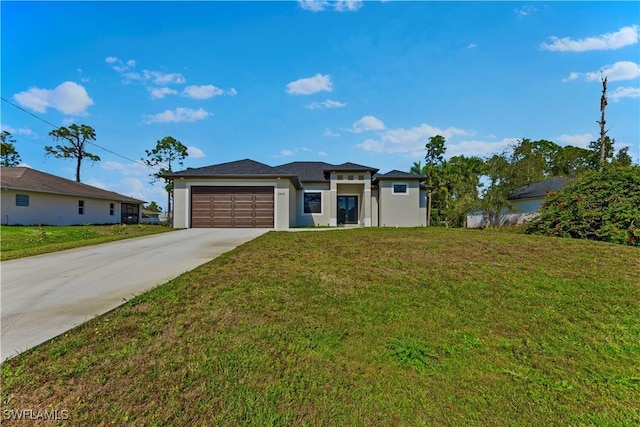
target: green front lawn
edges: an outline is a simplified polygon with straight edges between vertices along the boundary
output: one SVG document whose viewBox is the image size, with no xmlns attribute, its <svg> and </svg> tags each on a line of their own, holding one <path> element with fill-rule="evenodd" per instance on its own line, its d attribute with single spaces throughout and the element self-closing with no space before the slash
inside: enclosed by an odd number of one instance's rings
<svg viewBox="0 0 640 427">
<path fill-rule="evenodd" d="M 71 425 L 368 425 L 381 426 L 632 425 L 640 420 L 640 250 L 631 247 L 585 241 L 470 230 L 420 229 L 358 229 L 309 233 L 270 232 L 66 334 L 2 364 L 2 409 L 66 409 Z"/>
<path fill-rule="evenodd" d="M 92 225 L 74 226 L 0 226 L 0 260 L 8 260 L 63 250 L 135 237 L 172 231 L 172 228 L 158 225 L 130 225 L 119 224 L 115 225 L 104 225 L 96 226 Z"/>
</svg>

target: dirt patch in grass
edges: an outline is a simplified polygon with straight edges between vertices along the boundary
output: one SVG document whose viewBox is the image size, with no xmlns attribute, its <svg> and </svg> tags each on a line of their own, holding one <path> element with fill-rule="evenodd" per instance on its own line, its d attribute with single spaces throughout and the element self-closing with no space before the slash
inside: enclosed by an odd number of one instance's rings
<svg viewBox="0 0 640 427">
<path fill-rule="evenodd" d="M 601 243 L 482 231 L 430 229 L 357 229 L 332 233 L 269 233 L 199 268 L 128 302 L 124 306 L 2 364 L 2 409 L 57 408 L 68 410 L 71 424 L 202 425 L 526 425 L 630 425 L 640 417 L 640 382 L 637 369 L 640 361 L 640 289 L 638 283 L 640 252 L 634 248 Z"/>
</svg>

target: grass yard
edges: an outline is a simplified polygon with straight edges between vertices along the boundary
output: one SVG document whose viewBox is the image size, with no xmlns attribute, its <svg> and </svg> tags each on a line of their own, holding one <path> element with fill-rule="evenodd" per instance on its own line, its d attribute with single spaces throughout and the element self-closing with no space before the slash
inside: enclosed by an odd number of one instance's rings
<svg viewBox="0 0 640 427">
<path fill-rule="evenodd" d="M 68 423 L 75 425 L 292 425 L 455 426 L 572 425 L 629 426 L 640 422 L 640 249 L 596 242 L 471 230 L 429 229 L 366 229 L 301 233 L 271 232 L 199 268 L 130 301 L 123 306 L 2 364 L 2 414 L 28 409 L 68 411 Z"/>
<path fill-rule="evenodd" d="M 164 232 L 172 231 L 173 228 L 156 225 L 130 225 L 118 224 L 116 225 L 51 226 L 0 226 L 0 260 L 8 260 L 91 245 Z"/>
</svg>

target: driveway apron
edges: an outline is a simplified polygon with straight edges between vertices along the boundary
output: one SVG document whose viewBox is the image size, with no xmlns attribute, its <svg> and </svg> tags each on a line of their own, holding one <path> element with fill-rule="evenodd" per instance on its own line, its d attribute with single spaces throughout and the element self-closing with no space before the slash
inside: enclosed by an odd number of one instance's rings
<svg viewBox="0 0 640 427">
<path fill-rule="evenodd" d="M 269 231 L 265 229 L 185 229 L 157 235 L 148 236 L 3 262 L 1 266 L 1 329 L 0 344 L 2 361 L 48 340 L 96 316 L 104 313 L 120 305 L 126 300 L 211 260 L 232 249 Z"/>
</svg>

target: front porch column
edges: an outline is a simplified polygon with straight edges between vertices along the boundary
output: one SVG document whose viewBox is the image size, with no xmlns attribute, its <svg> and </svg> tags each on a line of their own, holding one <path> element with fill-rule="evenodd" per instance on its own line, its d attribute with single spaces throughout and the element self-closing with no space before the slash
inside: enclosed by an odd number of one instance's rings
<svg viewBox="0 0 640 427">
<path fill-rule="evenodd" d="M 336 173 L 331 171 L 330 178 L 330 212 L 329 225 L 335 227 L 337 226 L 337 190 Z"/>
<path fill-rule="evenodd" d="M 365 178 L 363 195 L 364 199 L 364 204 L 363 202 L 364 210 L 364 227 L 372 227 L 372 203 L 371 196 L 372 198 L 371 189 L 371 179 L 370 174 L 371 173 L 367 172 Z"/>
</svg>

